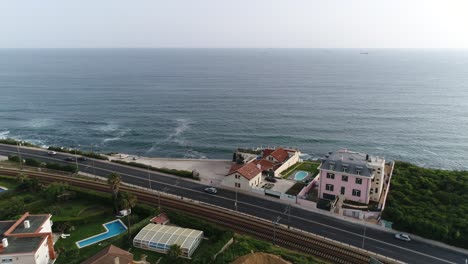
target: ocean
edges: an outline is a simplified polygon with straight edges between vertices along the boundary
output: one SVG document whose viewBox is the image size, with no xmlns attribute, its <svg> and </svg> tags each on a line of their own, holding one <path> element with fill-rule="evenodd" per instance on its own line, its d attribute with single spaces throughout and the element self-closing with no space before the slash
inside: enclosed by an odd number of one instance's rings
<svg viewBox="0 0 468 264">
<path fill-rule="evenodd" d="M 0 49 L 0 138 L 11 138 L 29 141 L 45 147 L 52 146 L 78 147 L 84 151 L 117 152 L 156 157 L 197 158 L 215 158 L 230 159 L 235 148 L 279 146 L 300 148 L 306 158 L 318 158 L 330 151 L 345 148 L 391 159 L 409 161 L 422 166 L 464 170 L 468 169 L 466 158 L 468 154 L 468 50 L 316 49 Z"/>
</svg>

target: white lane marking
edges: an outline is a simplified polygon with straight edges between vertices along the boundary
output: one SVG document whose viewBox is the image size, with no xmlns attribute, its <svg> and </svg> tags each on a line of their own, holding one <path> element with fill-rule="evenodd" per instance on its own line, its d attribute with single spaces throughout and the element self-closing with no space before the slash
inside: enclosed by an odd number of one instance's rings
<svg viewBox="0 0 468 264">
<path fill-rule="evenodd" d="M 431 258 L 447 263 L 453 264 L 457 264 L 457 263 L 446 260 L 430 255 L 410 249 L 406 248 L 376 239 L 366 236 L 366 240 L 371 240 L 393 247 Z M 293 215 L 291 217 L 326 227 L 340 231 L 346 233 L 360 237 L 363 237 L 363 235 L 325 224 Z M 185 190 L 199 193 L 204 194 L 204 192 L 184 187 L 158 181 L 152 180 L 150 181 L 174 187 Z M 243 202 L 237 201 L 239 205 L 239 203 L 247 205 L 253 207 L 273 212 L 282 214 L 283 212 L 278 211 L 264 207 L 259 206 Z M 135 178 L 139 180 L 147 181 L 148 179 L 143 178 L 123 173 L 118 173 L 127 176 L 131 178 Z M 50 157 L 42 156 L 26 153 L 27 155 L 61 161 L 63 161 L 59 159 L 54 159 Z M 236 201 L 230 198 L 219 196 L 215 196 L 218 198 L 227 200 L 232 201 Z M 111 173 L 115 171 L 99 168 L 97 169 L 106 171 Z M 112 163 L 112 165 L 118 165 L 121 167 L 129 168 L 128 166 L 124 166 L 119 164 Z M 12 151 L 7 151 L 5 152 L 16 153 L 18 152 Z M 130 167 L 132 169 L 139 169 L 137 168 Z M 185 182 L 190 182 L 185 180 L 181 180 Z M 307 233 L 308 231 L 303 230 Z M 101 162 L 100 160 L 97 162 Z"/>
</svg>

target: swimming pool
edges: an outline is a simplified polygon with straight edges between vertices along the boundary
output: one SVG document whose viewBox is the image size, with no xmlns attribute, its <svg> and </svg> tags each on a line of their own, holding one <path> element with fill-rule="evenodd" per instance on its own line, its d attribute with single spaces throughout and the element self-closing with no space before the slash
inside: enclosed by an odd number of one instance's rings
<svg viewBox="0 0 468 264">
<path fill-rule="evenodd" d="M 304 171 L 298 171 L 294 176 L 294 180 L 298 181 L 302 181 L 304 178 L 308 176 L 308 172 Z"/>
<path fill-rule="evenodd" d="M 119 219 L 103 224 L 104 227 L 107 231 L 103 233 L 76 242 L 76 244 L 78 248 L 82 248 L 93 244 L 107 239 L 118 235 L 126 231 L 128 229 L 127 228 L 120 219 Z"/>
</svg>

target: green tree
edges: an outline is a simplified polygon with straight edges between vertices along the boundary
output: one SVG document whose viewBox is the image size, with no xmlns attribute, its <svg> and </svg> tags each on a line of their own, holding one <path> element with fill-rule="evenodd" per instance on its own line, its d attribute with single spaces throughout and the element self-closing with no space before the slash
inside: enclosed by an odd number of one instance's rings
<svg viewBox="0 0 468 264">
<path fill-rule="evenodd" d="M 30 178 L 26 175 L 23 173 L 19 173 L 21 174 L 18 174 L 16 179 L 19 184 L 20 182 L 20 185 L 18 187 L 19 190 L 26 190 L 30 192 L 36 193 L 36 192 L 40 191 L 42 186 L 37 178 Z"/>
<path fill-rule="evenodd" d="M 171 245 L 167 253 L 169 259 L 174 263 L 179 263 L 181 262 L 180 257 L 182 253 L 182 249 L 181 249 L 180 245 L 176 244 L 172 244 L 174 245 Z"/>
<path fill-rule="evenodd" d="M 134 194 L 126 192 L 122 192 L 120 196 L 119 202 L 121 209 L 127 210 L 131 210 L 136 204 L 137 202 L 137 198 Z M 128 225 L 128 229 L 129 241 L 131 238 L 131 233 L 130 228 L 131 230 L 130 216 L 132 215 L 128 214 L 127 217 Z"/>
<path fill-rule="evenodd" d="M 63 195 L 68 189 L 68 185 L 65 183 L 58 182 L 54 182 L 47 186 L 47 187 L 43 192 L 45 197 L 48 201 L 52 203 L 57 201 L 61 195 Z"/>
<path fill-rule="evenodd" d="M 113 195 L 114 205 L 114 212 L 116 213 L 118 210 L 118 196 L 121 182 L 121 178 L 120 174 L 116 173 L 113 173 L 108 176 L 108 183 L 111 189 Z"/>
</svg>

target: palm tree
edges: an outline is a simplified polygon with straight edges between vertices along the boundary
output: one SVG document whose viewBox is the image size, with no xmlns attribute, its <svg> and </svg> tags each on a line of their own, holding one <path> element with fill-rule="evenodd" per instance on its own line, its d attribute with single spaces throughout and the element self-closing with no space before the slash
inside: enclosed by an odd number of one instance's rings
<svg viewBox="0 0 468 264">
<path fill-rule="evenodd" d="M 121 178 L 120 174 L 116 173 L 113 173 L 108 176 L 108 184 L 109 184 L 113 195 L 114 203 L 114 212 L 116 213 L 118 210 L 118 195 L 120 187 L 121 182 Z"/>
<path fill-rule="evenodd" d="M 122 209 L 131 211 L 130 210 L 136 205 L 137 201 L 137 197 L 134 194 L 126 192 L 124 192 L 120 194 L 120 199 L 119 203 Z M 128 225 L 128 229 L 129 239 L 131 239 L 130 222 L 130 214 L 127 215 Z"/>
</svg>

